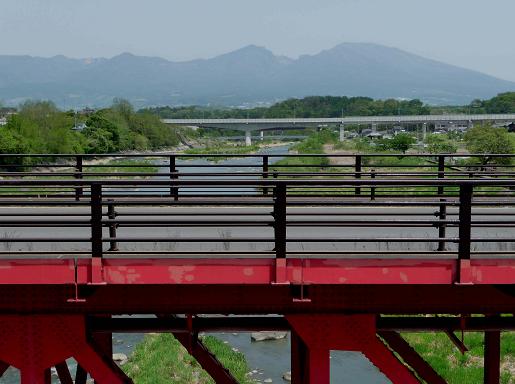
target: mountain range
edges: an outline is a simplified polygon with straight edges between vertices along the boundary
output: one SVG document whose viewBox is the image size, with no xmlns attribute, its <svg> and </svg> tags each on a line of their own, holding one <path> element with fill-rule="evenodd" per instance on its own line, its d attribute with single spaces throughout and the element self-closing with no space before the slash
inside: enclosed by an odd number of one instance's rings
<svg viewBox="0 0 515 384">
<path fill-rule="evenodd" d="M 474 71 L 432 60 L 397 49 L 375 44 L 345 43 L 313 55 L 305 55 L 295 59 L 275 55 L 265 48 L 253 45 L 209 59 L 175 62 L 155 57 L 146 57 L 125 53 L 109 59 L 73 59 L 62 56 L 48 58 L 0 55 L 0 100 L 5 104 L 16 104 L 27 99 L 47 99 L 67 108 L 88 106 L 95 107 L 109 105 L 116 96 L 128 99 L 137 107 L 161 105 L 202 105 L 237 106 L 269 103 L 288 98 L 314 95 L 355 96 L 368 96 L 374 98 L 418 98 L 430 104 L 465 104 L 476 98 L 489 98 L 501 92 L 515 90 L 515 83 Z"/>
</svg>

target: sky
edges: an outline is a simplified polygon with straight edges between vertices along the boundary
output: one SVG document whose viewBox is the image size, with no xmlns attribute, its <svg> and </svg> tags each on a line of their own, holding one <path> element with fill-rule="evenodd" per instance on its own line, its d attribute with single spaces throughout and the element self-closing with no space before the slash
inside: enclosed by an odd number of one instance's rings
<svg viewBox="0 0 515 384">
<path fill-rule="evenodd" d="M 481 71 L 505 79 L 515 81 L 515 45 L 514 0 L 0 0 L 0 54 L 43 56 L 63 55 L 76 58 L 97 57 L 111 57 L 126 51 L 139 55 L 157 56 L 176 61 L 211 57 L 252 44 L 265 47 L 277 54 L 295 58 L 304 54 L 314 54 L 344 42 L 371 42 L 395 47 L 430 58 Z"/>
</svg>

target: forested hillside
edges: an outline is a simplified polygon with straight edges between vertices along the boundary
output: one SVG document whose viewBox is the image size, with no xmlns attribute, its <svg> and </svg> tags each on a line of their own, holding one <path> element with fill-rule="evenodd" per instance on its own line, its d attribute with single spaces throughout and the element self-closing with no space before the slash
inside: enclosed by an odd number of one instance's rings
<svg viewBox="0 0 515 384">
<path fill-rule="evenodd" d="M 275 118 L 297 117 L 301 118 L 384 115 L 415 115 L 449 113 L 515 113 L 515 92 L 500 94 L 488 100 L 474 100 L 470 105 L 460 106 L 436 107 L 423 104 L 420 100 L 398 100 L 394 99 L 376 100 L 366 97 L 346 97 L 316 96 L 299 99 L 291 99 L 277 103 L 269 107 L 246 109 L 212 108 L 193 106 L 170 108 L 172 107 L 161 107 L 142 110 L 158 115 L 162 118 Z"/>
</svg>

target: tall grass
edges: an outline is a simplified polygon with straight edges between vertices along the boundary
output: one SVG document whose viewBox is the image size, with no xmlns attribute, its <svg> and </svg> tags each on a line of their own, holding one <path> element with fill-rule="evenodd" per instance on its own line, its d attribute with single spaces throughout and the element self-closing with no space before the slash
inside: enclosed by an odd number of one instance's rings
<svg viewBox="0 0 515 384">
<path fill-rule="evenodd" d="M 121 368 L 133 379 L 135 384 L 210 384 L 214 382 L 210 377 L 171 334 L 162 334 L 158 335 L 147 335 L 142 342 L 138 345 L 127 363 Z M 232 350 L 230 346 L 211 336 L 207 336 L 202 339 L 207 347 L 234 376 L 241 384 L 249 384 L 253 382 L 247 376 L 249 369 L 243 354 Z"/>
<path fill-rule="evenodd" d="M 435 333 L 411 333 L 403 335 L 410 344 L 441 376 L 447 380 L 449 384 L 478 384 L 483 383 L 483 371 L 484 337 L 482 333 L 466 333 L 464 337 L 464 342 L 470 351 L 463 355 L 455 347 L 445 334 Z M 512 332 L 502 333 L 501 356 L 502 361 L 501 368 L 502 369 L 501 380 L 502 384 L 515 384 L 515 376 L 513 373 L 515 370 L 515 333 Z"/>
</svg>

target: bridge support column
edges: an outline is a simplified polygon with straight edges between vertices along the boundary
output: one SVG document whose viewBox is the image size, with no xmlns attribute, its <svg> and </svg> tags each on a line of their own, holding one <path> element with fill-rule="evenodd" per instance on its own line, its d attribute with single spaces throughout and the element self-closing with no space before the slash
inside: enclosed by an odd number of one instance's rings
<svg viewBox="0 0 515 384">
<path fill-rule="evenodd" d="M 485 331 L 484 350 L 484 384 L 500 384 L 500 363 L 501 355 L 500 357 L 501 344 L 500 331 Z"/>
<path fill-rule="evenodd" d="M 245 133 L 245 145 L 247 146 L 251 146 L 252 144 L 252 137 L 251 139 L 252 134 L 250 130 L 246 130 Z"/>
<path fill-rule="evenodd" d="M 391 351 L 376 335 L 375 315 L 349 315 L 318 314 L 314 315 L 291 315 L 285 316 L 292 327 L 292 384 L 330 384 L 330 364 L 329 355 L 331 350 L 361 351 L 393 384 L 419 384 L 419 381 L 411 370 L 397 359 Z"/>
<path fill-rule="evenodd" d="M 85 317 L 81 315 L 4 315 L 0 317 L 0 360 L 19 369 L 21 374 L 21 384 L 45 384 L 50 383 L 50 367 L 58 365 L 61 372 L 64 372 L 63 362 L 69 358 L 73 358 L 89 373 L 96 383 L 103 384 L 128 384 L 133 382 L 118 367 L 112 360 L 111 356 L 104 355 L 94 342 L 88 336 Z"/>
<path fill-rule="evenodd" d="M 344 141 L 345 137 L 345 128 L 344 124 L 340 124 L 339 129 L 339 141 L 342 142 Z"/>
</svg>

